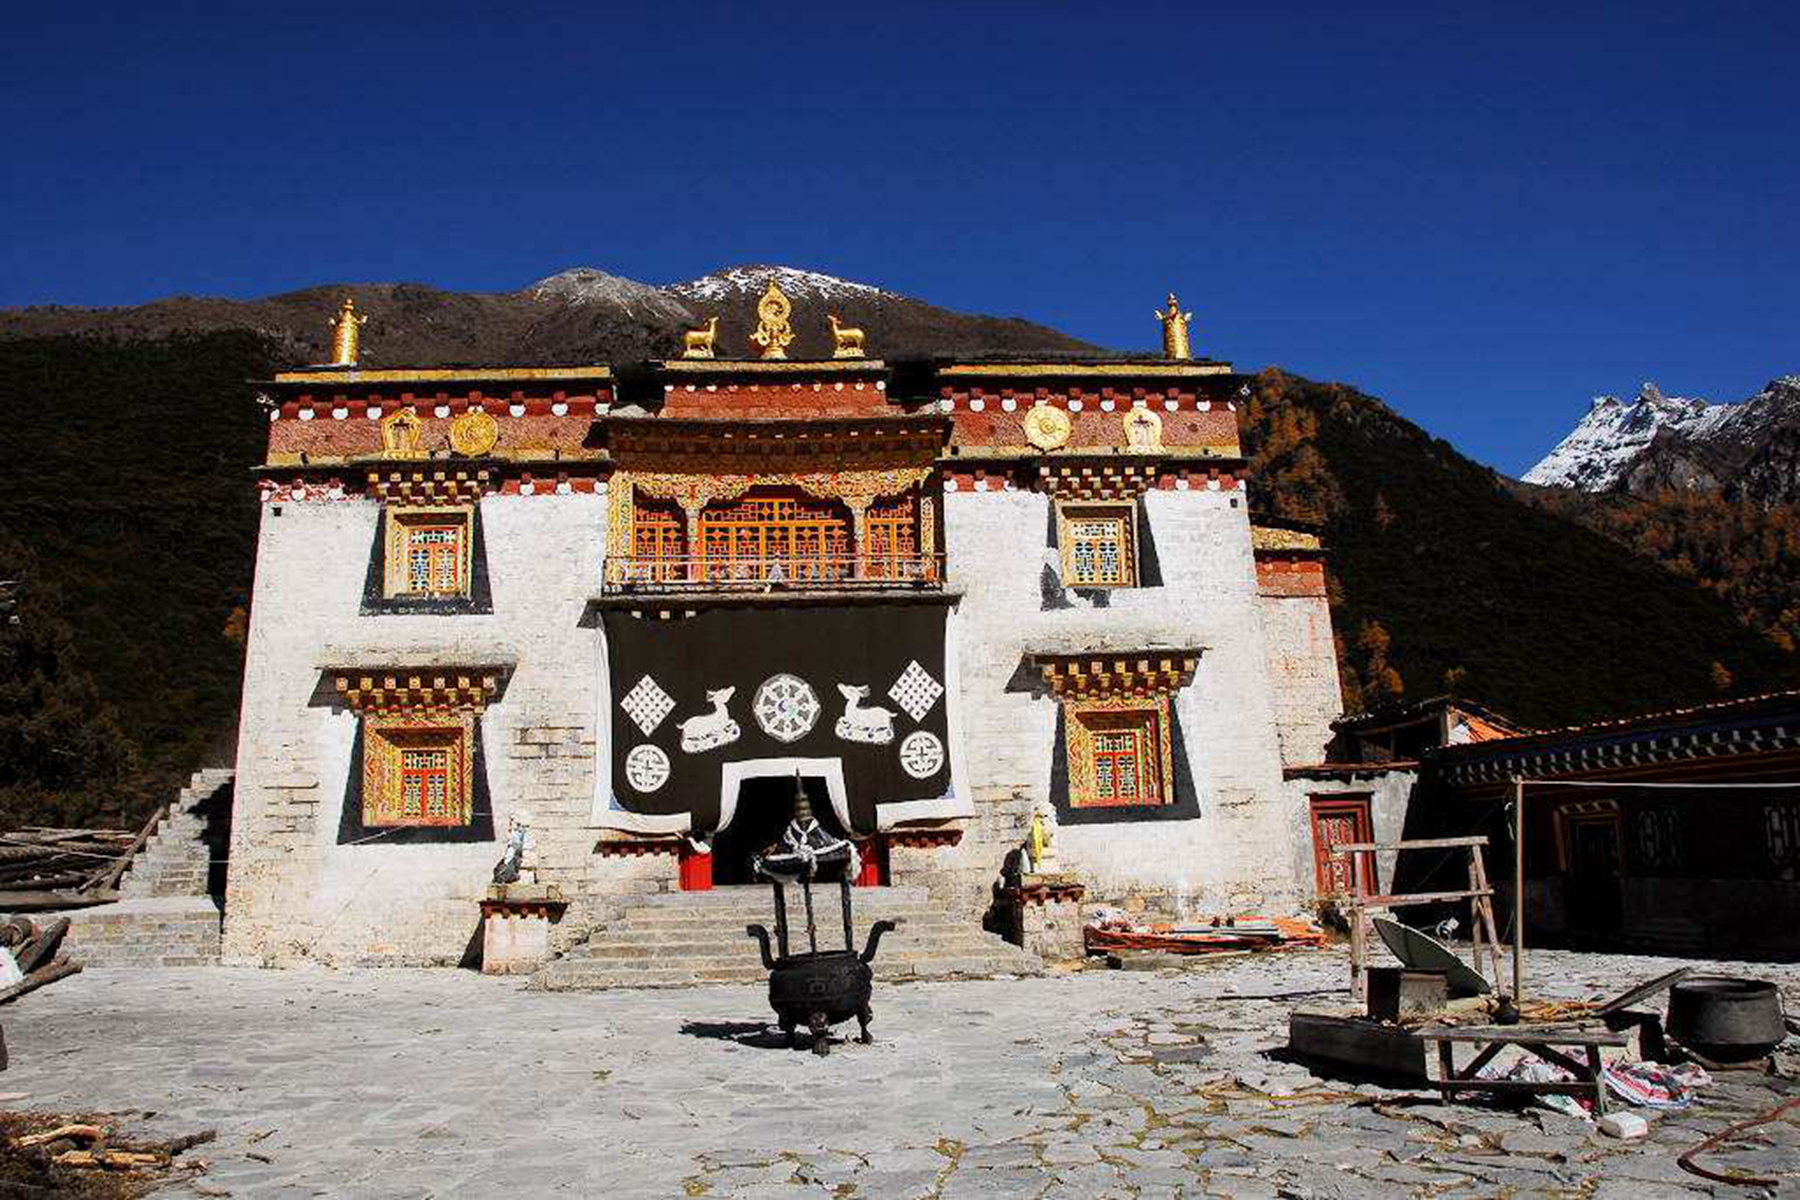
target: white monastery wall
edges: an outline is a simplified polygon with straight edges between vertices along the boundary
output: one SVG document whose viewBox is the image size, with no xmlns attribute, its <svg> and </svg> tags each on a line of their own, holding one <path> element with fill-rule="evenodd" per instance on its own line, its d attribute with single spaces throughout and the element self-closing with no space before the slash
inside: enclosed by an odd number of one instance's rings
<svg viewBox="0 0 1800 1200">
<path fill-rule="evenodd" d="M 225 930 L 225 960 L 240 963 L 305 959 L 430 963 L 459 962 L 479 926 L 478 906 L 501 852 L 501 841 L 395 844 L 378 837 L 356 845 L 338 845 L 357 717 L 341 705 L 324 670 L 333 667 L 515 664 L 480 722 L 482 752 L 496 838 L 519 807 L 531 811 L 541 882 L 556 884 L 574 899 L 595 890 L 588 873 L 607 868 L 613 889 L 633 886 L 632 864 L 600 863 L 591 855 L 594 834 L 585 828 L 594 770 L 598 632 L 583 623 L 587 598 L 597 590 L 605 527 L 604 495 L 488 496 L 479 507 L 493 607 L 492 614 L 363 616 L 360 610 L 380 506 L 368 501 L 281 502 L 264 505 L 247 658 Z M 562 924 L 572 930 L 589 922 L 591 903 L 577 899 Z"/>
<path fill-rule="evenodd" d="M 971 892 L 985 893 L 1006 853 L 1023 842 L 1033 810 L 1049 807 L 1059 702 L 1043 690 L 1041 675 L 1024 661 L 1028 653 L 1199 647 L 1202 651 L 1193 683 L 1177 692 L 1175 709 L 1199 808 L 1197 820 L 1133 819 L 1058 827 L 1058 867 L 1082 877 L 1090 902 L 1109 901 L 1181 914 L 1290 909 L 1298 893 L 1291 873 L 1268 867 L 1291 859 L 1291 821 L 1283 806 L 1281 764 L 1248 521 L 1241 491 L 1149 491 L 1144 506 L 1163 586 L 1110 590 L 1104 608 L 1064 592 L 1072 607 L 1045 607 L 1043 572 L 1057 559 L 1047 543 L 1052 499 L 1035 491 L 959 492 L 945 495 L 949 585 L 964 592 L 956 617 L 960 640 L 963 729 L 968 777 L 979 815 L 952 858 Z"/>
<path fill-rule="evenodd" d="M 1414 770 L 1375 770 L 1348 777 L 1340 775 L 1301 776 L 1287 780 L 1288 806 L 1293 816 L 1292 868 L 1304 884 L 1306 897 L 1317 899 L 1317 877 L 1311 817 L 1311 799 L 1318 798 L 1367 796 L 1370 800 L 1370 822 L 1373 840 L 1384 843 L 1402 840 L 1418 775 Z M 1383 852 L 1376 855 L 1376 886 L 1384 890 L 1394 886 L 1398 852 Z M 1461 886 L 1453 880 L 1449 886 Z"/>
<path fill-rule="evenodd" d="M 572 904 L 553 936 L 563 950 L 628 894 L 677 888 L 674 856 L 597 857 L 589 813 L 595 783 L 601 636 L 586 603 L 597 590 L 606 531 L 605 495 L 488 496 L 479 507 L 492 614 L 363 616 L 360 612 L 380 507 L 372 501 L 286 501 L 264 505 L 247 661 L 225 934 L 227 962 L 456 963 L 469 951 L 501 841 L 338 844 L 358 719 L 333 692 L 328 668 L 511 665 L 479 724 L 487 794 L 497 840 L 516 810 L 530 811 L 539 881 L 558 886 Z M 951 621 L 960 661 L 961 762 L 976 813 L 956 848 L 892 850 L 895 882 L 930 882 L 945 902 L 975 915 L 986 909 L 1006 855 L 1022 843 L 1033 811 L 1050 806 L 1058 708 L 1027 653 L 1200 647 L 1196 677 L 1174 697 L 1185 762 L 1198 799 L 1198 818 L 1061 825 L 1056 838 L 1061 867 L 1087 882 L 1089 899 L 1179 915 L 1288 909 L 1312 887 L 1304 825 L 1282 785 L 1277 716 L 1304 709 L 1271 687 L 1265 638 L 1291 637 L 1259 594 L 1241 491 L 1150 491 L 1143 506 L 1163 585 L 1108 591 L 1104 607 L 1058 587 L 1048 608 L 1043 571 L 1058 560 L 1048 544 L 1051 498 L 1035 492 L 951 492 L 944 497 L 950 586 L 964 593 Z M 1329 624 L 1317 633 L 1329 656 Z"/>
<path fill-rule="evenodd" d="M 1264 594 L 1260 599 L 1268 675 L 1274 692 L 1275 720 L 1284 766 L 1309 765 L 1325 761 L 1325 747 L 1332 737 L 1331 722 L 1342 715 L 1341 689 L 1328 601 L 1325 596 Z"/>
</svg>

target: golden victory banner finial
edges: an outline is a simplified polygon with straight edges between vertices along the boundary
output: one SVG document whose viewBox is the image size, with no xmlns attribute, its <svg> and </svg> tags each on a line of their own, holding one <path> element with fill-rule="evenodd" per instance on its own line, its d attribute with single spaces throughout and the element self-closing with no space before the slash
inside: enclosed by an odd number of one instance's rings
<svg viewBox="0 0 1800 1200">
<path fill-rule="evenodd" d="M 1168 296 L 1165 309 L 1156 313 L 1156 317 L 1163 325 L 1164 357 L 1173 360 L 1190 360 L 1192 356 L 1189 333 L 1189 326 L 1193 313 L 1182 312 L 1175 293 L 1171 292 Z"/>
<path fill-rule="evenodd" d="M 359 343 L 361 327 L 369 321 L 367 315 L 357 315 L 353 298 L 346 297 L 338 315 L 329 321 L 335 329 L 333 344 L 333 366 L 355 366 L 359 359 Z"/>
<path fill-rule="evenodd" d="M 761 358 L 766 359 L 786 359 L 785 349 L 795 338 L 790 323 L 793 304 L 772 279 L 757 306 L 759 324 L 750 339 L 763 348 Z"/>
</svg>

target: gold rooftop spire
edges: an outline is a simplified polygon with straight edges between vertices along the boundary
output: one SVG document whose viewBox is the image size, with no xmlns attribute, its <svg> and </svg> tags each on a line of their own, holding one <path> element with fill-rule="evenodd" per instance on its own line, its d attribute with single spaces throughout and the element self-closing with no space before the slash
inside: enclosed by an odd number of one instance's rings
<svg viewBox="0 0 1800 1200">
<path fill-rule="evenodd" d="M 355 366 L 359 359 L 359 343 L 361 326 L 367 323 L 368 316 L 356 314 L 354 299 L 346 297 L 339 314 L 329 322 L 335 329 L 333 341 L 333 366 Z"/>
<path fill-rule="evenodd" d="M 1172 291 L 1167 298 L 1166 309 L 1156 313 L 1157 318 L 1163 325 L 1164 357 L 1173 360 L 1192 360 L 1192 354 L 1189 335 L 1189 324 L 1193 314 L 1181 311 L 1176 295 Z"/>
</svg>

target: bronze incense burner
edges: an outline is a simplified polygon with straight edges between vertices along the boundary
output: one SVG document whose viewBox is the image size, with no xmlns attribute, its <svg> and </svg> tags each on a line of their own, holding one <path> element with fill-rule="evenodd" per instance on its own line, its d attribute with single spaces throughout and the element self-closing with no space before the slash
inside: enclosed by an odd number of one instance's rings
<svg viewBox="0 0 1800 1200">
<path fill-rule="evenodd" d="M 832 837 L 818 825 L 798 780 L 794 815 L 780 842 L 755 858 L 755 871 L 772 881 L 778 954 L 773 951 L 768 930 L 761 923 L 746 926 L 747 935 L 757 939 L 764 966 L 770 971 L 769 1001 L 791 1046 L 797 1043 L 797 1029 L 804 1024 L 812 1035 L 812 1052 L 823 1057 L 829 1053 L 829 1027 L 856 1017 L 860 1027 L 859 1042 L 871 1043 L 872 963 L 883 935 L 898 926 L 893 920 L 874 921 L 861 954 L 854 949 L 850 879 L 857 872 L 857 852 L 847 840 Z M 843 949 L 819 950 L 812 884 L 820 873 L 837 875 L 843 928 Z M 786 885 L 797 881 L 805 902 L 807 951 L 791 953 Z"/>
</svg>

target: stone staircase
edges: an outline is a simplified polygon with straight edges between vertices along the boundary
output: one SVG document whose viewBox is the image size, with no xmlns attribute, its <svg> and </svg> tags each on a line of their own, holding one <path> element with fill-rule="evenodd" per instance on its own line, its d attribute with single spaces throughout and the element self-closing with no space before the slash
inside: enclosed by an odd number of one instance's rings
<svg viewBox="0 0 1800 1200">
<path fill-rule="evenodd" d="M 220 792 L 228 792 L 235 775 L 230 768 L 199 770 L 170 806 L 156 830 L 132 862 L 118 887 L 122 899 L 211 895 L 222 891 L 223 878 L 213 870 L 212 860 L 225 858 L 225 847 L 218 835 Z M 223 797 L 228 814 L 229 795 Z"/>
<path fill-rule="evenodd" d="M 755 942 L 745 934 L 745 925 L 758 922 L 773 930 L 774 918 L 770 888 L 757 886 L 649 896 L 629 905 L 618 918 L 595 930 L 588 941 L 543 968 L 532 980 L 534 989 L 557 990 L 680 986 L 712 982 L 758 982 L 767 979 Z M 967 918 L 943 911 L 922 887 L 854 888 L 852 894 L 856 948 L 859 952 L 875 919 L 900 919 L 902 926 L 884 937 L 873 965 L 878 981 L 1041 974 L 1045 968 L 1037 957 L 984 930 Z M 820 949 L 842 949 L 842 921 L 836 885 L 814 888 Z M 804 907 L 795 894 L 789 902 L 794 951 L 805 949 Z"/>
<path fill-rule="evenodd" d="M 195 773 L 134 859 L 118 885 L 119 902 L 61 913 L 72 921 L 61 950 L 88 967 L 173 967 L 217 964 L 220 958 L 222 914 L 218 897 L 223 891 L 223 862 L 228 848 L 231 790 L 235 773 L 230 769 L 209 769 Z"/>
</svg>

